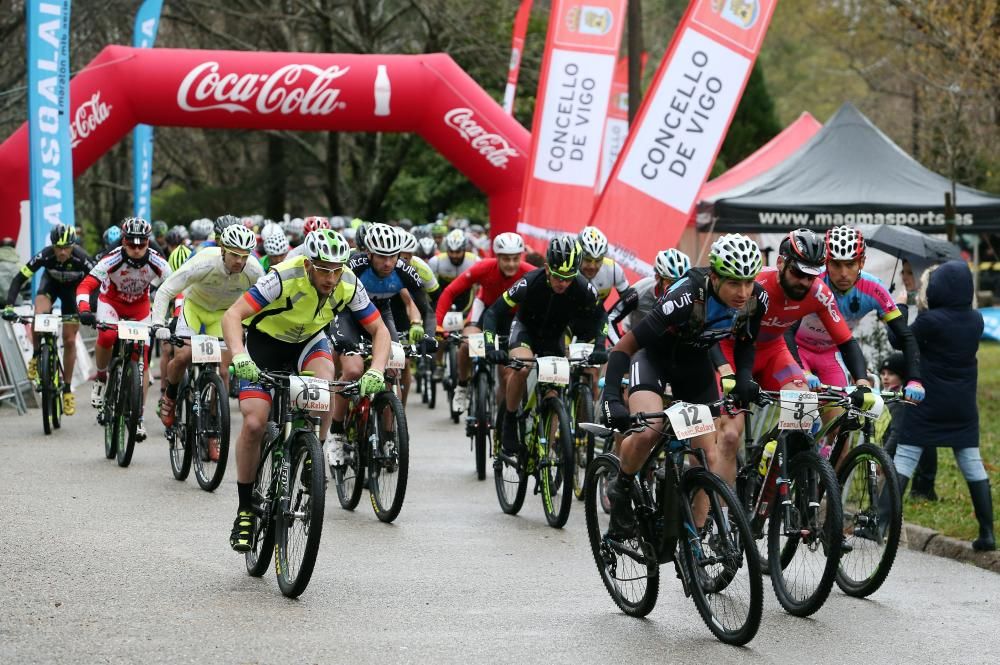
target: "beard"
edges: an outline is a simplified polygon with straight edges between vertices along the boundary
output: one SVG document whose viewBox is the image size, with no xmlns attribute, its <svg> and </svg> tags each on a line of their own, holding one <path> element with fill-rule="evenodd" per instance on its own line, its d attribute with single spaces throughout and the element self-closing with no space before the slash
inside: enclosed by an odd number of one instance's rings
<svg viewBox="0 0 1000 665">
<path fill-rule="evenodd" d="M 798 301 L 803 300 L 808 294 L 811 286 L 792 285 L 785 279 L 785 272 L 783 269 L 779 274 L 779 282 L 788 298 Z"/>
</svg>

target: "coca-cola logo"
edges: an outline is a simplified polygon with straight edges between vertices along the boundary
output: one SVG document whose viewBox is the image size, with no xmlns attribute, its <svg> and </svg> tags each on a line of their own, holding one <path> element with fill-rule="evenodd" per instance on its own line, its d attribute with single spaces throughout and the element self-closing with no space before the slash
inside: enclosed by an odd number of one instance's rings
<svg viewBox="0 0 1000 665">
<path fill-rule="evenodd" d="M 470 108 L 455 108 L 444 114 L 444 120 L 447 125 L 455 130 L 494 167 L 505 168 L 510 158 L 519 156 L 517 150 L 511 147 L 506 139 L 497 134 L 488 132 L 476 121 Z"/>
<path fill-rule="evenodd" d="M 346 74 L 350 68 L 333 65 L 325 69 L 307 64 L 288 64 L 269 74 L 220 74 L 218 62 L 205 62 L 195 67 L 185 76 L 178 89 L 176 102 L 182 110 L 194 112 L 218 109 L 236 112 L 268 114 L 272 113 L 308 115 L 327 115 L 346 106 L 339 98 L 341 89 L 331 87 L 334 81 Z"/>
<path fill-rule="evenodd" d="M 80 142 L 88 136 L 101 124 L 107 120 L 113 107 L 100 99 L 100 90 L 88 100 L 82 103 L 77 109 L 74 117 L 70 125 L 71 139 L 71 146 L 75 148 Z"/>
</svg>

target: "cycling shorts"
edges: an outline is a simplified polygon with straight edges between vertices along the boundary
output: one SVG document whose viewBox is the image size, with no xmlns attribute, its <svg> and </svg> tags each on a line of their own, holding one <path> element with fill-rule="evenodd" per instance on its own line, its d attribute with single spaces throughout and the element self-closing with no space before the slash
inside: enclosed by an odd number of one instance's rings
<svg viewBox="0 0 1000 665">
<path fill-rule="evenodd" d="M 37 295 L 45 295 L 53 304 L 58 301 L 61 303 L 61 309 L 62 315 L 72 315 L 77 314 L 76 295 L 76 290 L 77 284 L 71 284 L 57 281 L 49 277 L 47 272 L 44 272 L 40 279 Z"/>
<path fill-rule="evenodd" d="M 96 317 L 99 322 L 106 323 L 114 323 L 121 320 L 128 320 L 151 324 L 150 302 L 147 298 L 133 303 L 112 302 L 102 297 L 98 298 Z M 117 339 L 117 330 L 100 330 L 98 334 L 97 346 L 107 349 L 112 349 Z M 148 358 L 149 347 L 147 343 L 146 348 Z"/>
<path fill-rule="evenodd" d="M 210 311 L 196 304 L 189 298 L 185 298 L 180 305 L 175 329 L 177 337 L 188 338 L 197 334 L 205 334 L 219 338 L 223 337 L 221 322 L 226 310 Z"/>
<path fill-rule="evenodd" d="M 529 332 L 520 319 L 514 318 L 510 326 L 507 350 L 512 351 L 517 348 L 528 348 L 535 357 L 552 356 L 566 356 L 566 350 L 563 334 L 543 337 Z"/>
<path fill-rule="evenodd" d="M 839 351 L 834 347 L 822 352 L 815 352 L 799 345 L 798 352 L 804 369 L 817 376 L 821 382 L 827 385 L 841 387 L 850 385 L 848 377 L 849 374 Z"/>
<path fill-rule="evenodd" d="M 772 342 L 764 344 L 757 344 L 754 361 L 753 376 L 762 389 L 772 391 L 780 390 L 784 386 L 797 382 L 804 386 L 805 380 L 803 371 L 789 351 L 783 337 Z M 724 340 L 718 344 L 729 364 L 736 370 L 733 355 L 734 343 L 730 340 Z"/>
<path fill-rule="evenodd" d="M 706 404 L 719 400 L 720 396 L 717 374 L 707 351 L 688 349 L 679 352 L 660 354 L 641 348 L 632 358 L 629 379 L 629 394 L 634 394 L 639 391 L 650 391 L 662 396 L 669 391 L 674 399 L 699 404 Z M 718 406 L 712 408 L 713 417 L 719 415 Z"/>
<path fill-rule="evenodd" d="M 292 343 L 283 342 L 257 330 L 251 329 L 247 332 L 246 351 L 260 369 L 265 370 L 297 372 L 307 368 L 313 362 L 322 359 L 332 363 L 332 356 L 330 342 L 324 331 L 320 331 L 306 342 Z M 273 399 L 270 390 L 263 387 L 260 383 L 240 379 L 239 386 L 239 399 L 263 399 L 269 402 Z"/>
</svg>

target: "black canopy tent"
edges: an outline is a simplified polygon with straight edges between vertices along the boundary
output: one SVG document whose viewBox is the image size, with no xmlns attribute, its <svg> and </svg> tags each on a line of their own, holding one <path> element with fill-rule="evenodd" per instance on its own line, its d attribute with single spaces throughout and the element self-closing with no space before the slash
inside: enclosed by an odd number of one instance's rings
<svg viewBox="0 0 1000 665">
<path fill-rule="evenodd" d="M 897 224 L 932 233 L 945 233 L 944 194 L 952 191 L 952 181 L 925 168 L 896 145 L 851 103 L 845 103 L 821 130 L 785 161 L 751 180 L 700 204 L 718 232 L 778 233 L 798 227 L 821 229 L 846 224 Z M 957 184 L 955 188 L 956 225 L 958 233 L 1000 232 L 1000 197 Z"/>
</svg>

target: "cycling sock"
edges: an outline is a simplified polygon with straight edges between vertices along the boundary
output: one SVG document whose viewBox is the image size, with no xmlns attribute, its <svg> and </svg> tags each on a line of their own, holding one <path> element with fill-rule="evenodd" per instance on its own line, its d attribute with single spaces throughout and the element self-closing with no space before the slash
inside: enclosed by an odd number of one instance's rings
<svg viewBox="0 0 1000 665">
<path fill-rule="evenodd" d="M 343 421 L 331 420 L 330 431 L 331 434 L 340 434 L 344 433 L 344 425 Z"/>
<path fill-rule="evenodd" d="M 62 391 L 64 394 L 68 394 L 72 392 L 71 384 L 69 383 L 64 383 L 62 387 Z"/>
<path fill-rule="evenodd" d="M 98 369 L 96 374 L 96 378 L 98 381 L 105 382 L 107 381 L 107 368 L 102 369 Z"/>
<path fill-rule="evenodd" d="M 253 483 L 243 483 L 237 482 L 237 486 L 239 499 L 239 510 L 248 510 L 252 508 L 252 501 Z"/>
<path fill-rule="evenodd" d="M 179 384 L 171 383 L 168 379 L 166 387 L 166 397 L 172 400 L 176 400 L 177 399 Z"/>
<path fill-rule="evenodd" d="M 460 380 L 458 383 L 458 386 L 463 387 L 467 387 L 469 383 L 468 379 L 464 380 Z"/>
</svg>

